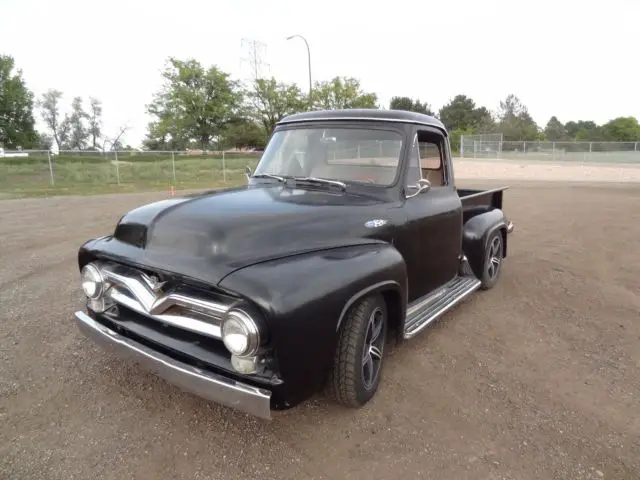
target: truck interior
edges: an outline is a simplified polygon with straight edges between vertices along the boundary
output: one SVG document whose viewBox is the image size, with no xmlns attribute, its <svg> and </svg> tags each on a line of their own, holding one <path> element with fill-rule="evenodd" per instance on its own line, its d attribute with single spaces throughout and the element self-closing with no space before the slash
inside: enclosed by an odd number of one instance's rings
<svg viewBox="0 0 640 480">
<path fill-rule="evenodd" d="M 376 128 L 339 128 L 299 128 L 277 132 L 265 154 L 260 170 L 277 175 L 308 176 L 335 180 L 363 182 L 389 187 L 397 176 L 403 141 L 400 134 L 395 131 Z M 410 152 L 409 170 L 405 179 L 407 185 L 414 185 L 422 178 L 429 180 L 433 187 L 445 185 L 443 139 L 441 135 L 427 130 L 418 130 Z"/>
<path fill-rule="evenodd" d="M 429 131 L 419 130 L 415 136 L 412 148 L 409 154 L 409 163 L 406 181 L 407 185 L 415 185 L 421 178 L 429 180 L 432 187 L 445 186 L 445 181 L 443 155 L 441 144 L 441 137 Z"/>
<path fill-rule="evenodd" d="M 417 135 L 420 163 L 422 173 L 422 177 L 430 181 L 432 187 L 443 186 L 445 185 L 443 154 L 441 146 L 442 138 L 430 132 L 420 130 Z"/>
<path fill-rule="evenodd" d="M 325 178 L 332 178 L 345 180 L 364 181 L 382 185 L 390 185 L 394 179 L 397 171 L 401 143 L 397 140 L 392 140 L 350 139 L 349 143 L 339 141 L 334 137 L 327 141 L 335 143 L 326 150 L 325 161 L 316 163 L 311 169 L 310 175 Z M 416 183 L 421 177 L 429 180 L 434 187 L 445 185 L 443 154 L 441 146 L 442 138 L 436 134 L 428 131 L 419 130 L 410 155 L 414 156 L 410 162 L 407 183 Z M 394 156 L 386 156 L 389 150 L 393 150 Z M 412 167 L 416 167 L 416 171 L 411 171 Z"/>
</svg>

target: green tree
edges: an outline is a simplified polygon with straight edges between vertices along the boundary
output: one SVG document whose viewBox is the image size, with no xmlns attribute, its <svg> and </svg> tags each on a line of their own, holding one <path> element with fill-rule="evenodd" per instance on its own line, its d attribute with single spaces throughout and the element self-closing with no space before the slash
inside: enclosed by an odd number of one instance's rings
<svg viewBox="0 0 640 480">
<path fill-rule="evenodd" d="M 111 137 L 104 137 L 103 141 L 102 152 L 106 151 L 107 145 L 108 143 L 110 151 L 125 150 L 129 150 L 133 149 L 128 145 L 125 145 L 123 138 L 126 133 L 130 129 L 130 125 L 125 124 L 118 127 L 118 133 Z"/>
<path fill-rule="evenodd" d="M 88 133 L 91 138 L 92 149 L 97 150 L 98 141 L 102 136 L 102 102 L 98 99 L 90 96 L 88 119 Z"/>
<path fill-rule="evenodd" d="M 247 96 L 249 100 L 249 116 L 261 124 L 264 130 L 263 135 L 265 139 L 271 134 L 277 122 L 286 116 L 306 109 L 307 102 L 298 86 L 294 84 L 289 84 L 277 82 L 275 78 L 265 79 L 255 79 Z"/>
<path fill-rule="evenodd" d="M 558 141 L 562 140 L 566 138 L 566 133 L 564 125 L 560 122 L 556 116 L 552 116 L 545 127 L 544 132 L 546 139 L 550 141 Z"/>
<path fill-rule="evenodd" d="M 89 117 L 87 113 L 84 110 L 82 104 L 82 98 L 78 96 L 73 98 L 71 108 L 71 114 L 69 118 L 70 127 L 69 142 L 69 148 L 76 150 L 82 150 L 86 147 L 86 143 L 89 137 L 89 132 L 85 122 Z"/>
<path fill-rule="evenodd" d="M 170 135 L 162 120 L 158 120 L 153 122 L 149 122 L 147 125 L 147 132 L 142 142 L 144 149 L 154 151 L 177 150 L 183 150 L 184 146 L 176 139 Z"/>
<path fill-rule="evenodd" d="M 434 116 L 434 112 L 432 110 L 430 105 L 426 102 L 422 103 L 417 99 L 414 100 L 409 97 L 403 97 L 395 96 L 391 98 L 389 109 L 394 110 L 399 110 L 410 111 L 427 115 Z"/>
<path fill-rule="evenodd" d="M 474 113 L 475 119 L 475 130 L 480 133 L 490 133 L 495 131 L 496 126 L 495 121 L 492 114 L 486 107 L 482 106 L 477 108 Z"/>
<path fill-rule="evenodd" d="M 338 109 L 361 108 L 378 108 L 377 103 L 378 101 L 376 93 L 366 93 L 361 88 L 360 83 L 357 79 L 350 77 L 334 77 L 331 81 L 316 82 L 312 92 L 312 101 L 314 109 L 324 109 L 329 110 Z"/>
<path fill-rule="evenodd" d="M 465 95 L 458 94 L 439 110 L 439 118 L 450 131 L 458 130 L 463 134 L 484 133 L 492 132 L 494 125 L 494 121 L 489 111 L 484 107 L 477 107 L 474 101 Z"/>
<path fill-rule="evenodd" d="M 461 143 L 461 137 L 465 135 L 472 135 L 476 133 L 476 130 L 469 128 L 467 129 L 457 129 L 449 130 L 450 144 L 453 151 L 458 152 L 460 151 Z"/>
<path fill-rule="evenodd" d="M 577 122 L 573 121 L 568 121 L 564 126 L 566 135 L 571 139 L 575 139 L 577 133 L 579 129 Z"/>
<path fill-rule="evenodd" d="M 150 150 L 184 150 L 191 143 L 189 139 L 178 124 L 179 112 L 174 112 L 171 104 L 156 97 L 152 103 L 147 107 L 147 112 L 156 119 L 148 124 L 148 132 L 143 142 L 144 147 Z"/>
<path fill-rule="evenodd" d="M 536 140 L 540 138 L 540 133 L 537 125 L 529 113 L 527 108 L 516 95 L 509 94 L 504 101 L 501 101 L 498 113 L 498 123 L 497 127 L 503 134 L 504 141 Z"/>
<path fill-rule="evenodd" d="M 618 117 L 609 121 L 601 127 L 604 138 L 609 141 L 635 142 L 640 140 L 640 126 L 637 119 L 632 116 L 627 117 Z"/>
<path fill-rule="evenodd" d="M 70 119 L 67 114 L 61 119 L 60 108 L 60 101 L 63 95 L 61 91 L 54 89 L 50 89 L 43 94 L 38 102 L 42 117 L 46 125 L 49 129 L 57 146 L 58 150 L 62 150 L 68 147 L 68 143 L 71 129 L 71 124 Z"/>
<path fill-rule="evenodd" d="M 182 60 L 170 57 L 162 75 L 165 81 L 162 89 L 154 95 L 153 100 L 146 111 L 157 118 L 150 128 L 151 139 L 166 139 L 170 135 L 174 141 L 182 143 L 196 139 L 204 150 L 210 147 L 213 139 L 222 134 L 239 112 L 242 101 L 242 94 L 238 82 L 231 79 L 229 74 L 212 65 L 207 69 L 194 59 Z"/>
<path fill-rule="evenodd" d="M 45 133 L 41 133 L 37 132 L 37 139 L 34 144 L 34 148 L 38 150 L 50 150 L 53 144 L 53 138 L 49 135 Z"/>
<path fill-rule="evenodd" d="M 266 141 L 264 126 L 250 119 L 239 117 L 229 125 L 225 134 L 224 144 L 227 146 L 233 146 L 237 148 L 265 147 Z"/>
<path fill-rule="evenodd" d="M 565 129 L 567 137 L 572 140 L 587 141 L 599 141 L 603 140 L 602 131 L 600 127 L 595 122 L 579 120 L 580 121 L 570 121 L 565 124 Z"/>
<path fill-rule="evenodd" d="M 0 55 L 0 144 L 9 149 L 13 149 L 17 147 L 30 148 L 37 142 L 38 138 L 35 129 L 35 121 L 33 115 L 33 107 L 34 103 L 33 94 L 27 87 L 23 79 L 21 70 L 14 71 L 15 65 L 13 56 Z"/>
</svg>

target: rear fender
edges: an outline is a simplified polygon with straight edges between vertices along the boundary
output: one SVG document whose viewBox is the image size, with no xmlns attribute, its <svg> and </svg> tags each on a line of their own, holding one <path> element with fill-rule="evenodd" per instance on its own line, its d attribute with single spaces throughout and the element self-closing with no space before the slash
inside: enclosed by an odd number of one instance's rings
<svg viewBox="0 0 640 480">
<path fill-rule="evenodd" d="M 463 251 L 467 258 L 470 266 L 475 275 L 479 278 L 482 274 L 484 266 L 485 254 L 488 240 L 491 234 L 497 230 L 501 230 L 503 238 L 504 246 L 503 256 L 507 256 L 507 220 L 504 213 L 501 209 L 496 208 L 489 211 L 474 216 L 463 225 Z"/>
<path fill-rule="evenodd" d="M 379 292 L 394 303 L 389 314 L 392 322 L 402 320 L 406 311 L 406 299 L 407 283 L 406 266 L 400 253 L 390 244 L 380 243 L 345 247 L 313 252 L 261 263 L 238 270 L 230 274 L 219 283 L 220 288 L 239 294 L 248 299 L 263 311 L 268 326 L 270 343 L 274 348 L 278 371 L 282 379 L 287 403 L 295 404 L 320 389 L 332 364 L 336 346 L 337 332 L 350 306 L 368 294 Z"/>
</svg>

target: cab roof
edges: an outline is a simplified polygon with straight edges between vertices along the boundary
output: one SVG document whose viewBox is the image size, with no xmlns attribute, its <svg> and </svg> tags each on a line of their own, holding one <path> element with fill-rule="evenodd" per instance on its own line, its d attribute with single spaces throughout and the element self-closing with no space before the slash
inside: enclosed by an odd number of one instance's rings
<svg viewBox="0 0 640 480">
<path fill-rule="evenodd" d="M 302 112 L 287 116 L 280 120 L 277 125 L 289 124 L 302 122 L 328 120 L 354 120 L 377 121 L 385 121 L 417 124 L 435 127 L 440 129 L 446 133 L 446 129 L 443 123 L 438 119 L 432 116 L 414 112 L 402 110 L 368 109 L 339 109 L 337 110 L 321 110 Z"/>
</svg>

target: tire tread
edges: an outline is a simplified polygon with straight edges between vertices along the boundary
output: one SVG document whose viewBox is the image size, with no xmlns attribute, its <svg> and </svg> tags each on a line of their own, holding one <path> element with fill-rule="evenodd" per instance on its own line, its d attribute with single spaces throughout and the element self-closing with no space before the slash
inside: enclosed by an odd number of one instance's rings
<svg viewBox="0 0 640 480">
<path fill-rule="evenodd" d="M 347 314 L 339 334 L 338 342 L 334 357 L 333 366 L 328 377 L 326 392 L 341 404 L 351 407 L 359 407 L 364 403 L 359 398 L 357 388 L 357 376 L 361 373 L 356 371 L 356 366 L 362 364 L 359 355 L 361 338 L 368 319 L 367 312 L 375 307 L 375 303 L 384 299 L 373 296 L 364 299 L 352 307 Z"/>
</svg>

